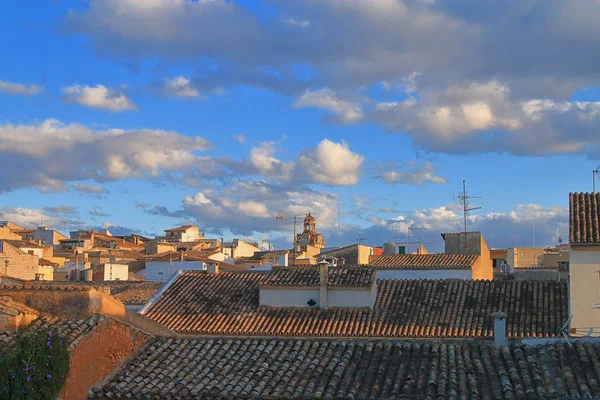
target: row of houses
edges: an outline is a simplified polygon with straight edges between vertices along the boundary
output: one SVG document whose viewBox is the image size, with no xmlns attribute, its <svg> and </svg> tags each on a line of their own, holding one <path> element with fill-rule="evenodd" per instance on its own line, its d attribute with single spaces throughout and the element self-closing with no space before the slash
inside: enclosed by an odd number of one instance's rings
<svg viewBox="0 0 600 400">
<path fill-rule="evenodd" d="M 318 265 L 275 266 L 267 270 L 245 269 L 226 272 L 219 268 L 175 271 L 167 281 L 144 293 L 145 300 L 134 300 L 134 286 L 141 292 L 152 282 L 116 282 L 99 287 L 87 282 L 53 283 L 12 283 L 0 286 L 0 320 L 4 328 L 19 321 L 22 329 L 51 329 L 69 338 L 72 367 L 60 398 L 234 398 L 251 399 L 342 398 L 346 399 L 489 398 L 599 398 L 600 344 L 600 194 L 571 194 L 570 199 L 570 280 L 471 279 L 493 259 L 483 256 L 486 247 L 480 234 L 445 235 L 449 252 L 474 252 L 479 242 L 479 254 L 374 254 L 369 262 L 376 265 L 334 265 L 323 259 Z M 449 271 L 450 276 L 433 279 L 408 279 L 382 276 L 391 261 L 403 257 L 411 263 L 410 271 Z M 17 332 L 12 329 L 0 334 L 0 354 L 9 347 Z M 124 303 L 136 301 L 140 307 L 130 308 Z M 451 275 L 462 271 L 464 278 Z"/>
</svg>

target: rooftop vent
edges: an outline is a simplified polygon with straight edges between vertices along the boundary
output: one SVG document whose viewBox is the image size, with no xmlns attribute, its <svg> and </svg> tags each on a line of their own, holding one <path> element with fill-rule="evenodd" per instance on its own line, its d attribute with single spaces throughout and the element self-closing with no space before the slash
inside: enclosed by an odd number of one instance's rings
<svg viewBox="0 0 600 400">
<path fill-rule="evenodd" d="M 307 305 L 312 308 L 316 306 L 317 305 L 317 301 L 313 298 L 312 298 L 310 299 L 306 302 Z"/>
</svg>

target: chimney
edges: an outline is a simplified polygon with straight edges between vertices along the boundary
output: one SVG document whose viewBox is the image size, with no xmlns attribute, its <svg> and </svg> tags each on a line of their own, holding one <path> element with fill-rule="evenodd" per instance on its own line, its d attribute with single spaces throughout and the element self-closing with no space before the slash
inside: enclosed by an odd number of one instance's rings
<svg viewBox="0 0 600 400">
<path fill-rule="evenodd" d="M 328 272 L 329 266 L 327 262 L 323 260 L 318 264 L 319 266 L 320 300 L 319 305 L 320 303 L 320 308 L 324 309 L 328 309 L 328 290 L 327 286 L 328 278 Z"/>
<path fill-rule="evenodd" d="M 498 311 L 491 314 L 491 316 L 494 320 L 494 341 L 497 346 L 502 346 L 506 344 L 506 314 Z"/>
<path fill-rule="evenodd" d="M 213 263 L 208 263 L 207 266 L 207 272 L 210 274 L 218 274 L 219 272 L 219 264 L 215 262 Z"/>
<path fill-rule="evenodd" d="M 287 267 L 288 265 L 288 253 L 284 253 L 279 256 L 279 266 L 283 266 Z"/>
<path fill-rule="evenodd" d="M 184 252 L 185 251 L 181 250 L 179 252 L 179 261 L 182 262 L 184 261 Z"/>
<path fill-rule="evenodd" d="M 37 244 L 40 246 L 42 246 L 42 239 L 41 238 L 37 240 Z"/>
</svg>

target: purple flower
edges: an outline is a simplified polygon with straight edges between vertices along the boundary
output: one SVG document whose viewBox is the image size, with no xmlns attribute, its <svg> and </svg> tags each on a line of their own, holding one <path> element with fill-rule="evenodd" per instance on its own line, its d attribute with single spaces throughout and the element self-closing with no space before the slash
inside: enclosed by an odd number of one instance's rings
<svg viewBox="0 0 600 400">
<path fill-rule="evenodd" d="M 23 368 L 23 370 L 27 372 L 29 369 L 30 368 L 27 367 Z"/>
<path fill-rule="evenodd" d="M 26 378 L 27 383 L 28 382 L 32 379 L 32 378 L 28 376 Z"/>
<path fill-rule="evenodd" d="M 48 334 L 49 337 L 52 337 L 52 333 L 50 331 Z"/>
<path fill-rule="evenodd" d="M 53 375 L 50 374 L 46 375 L 47 380 L 48 379 L 51 379 L 53 377 L 51 376 Z"/>
<path fill-rule="evenodd" d="M 48 355 L 47 358 L 50 359 L 52 358 L 51 355 Z"/>
<path fill-rule="evenodd" d="M 14 374 L 13 376 L 12 374 L 10 379 L 13 380 L 15 378 Z"/>
</svg>

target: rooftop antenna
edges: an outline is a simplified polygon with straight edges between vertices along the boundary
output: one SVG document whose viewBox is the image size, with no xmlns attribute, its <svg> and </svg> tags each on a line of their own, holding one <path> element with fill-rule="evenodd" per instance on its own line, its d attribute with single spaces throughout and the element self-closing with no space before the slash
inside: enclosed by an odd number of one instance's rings
<svg viewBox="0 0 600 400">
<path fill-rule="evenodd" d="M 341 219 L 340 204 L 338 200 L 337 207 L 337 220 L 338 218 L 337 225 L 337 234 L 338 236 L 342 233 L 340 232 L 341 226 Z"/>
<path fill-rule="evenodd" d="M 362 242 L 363 241 L 369 239 L 365 237 L 361 238 L 357 238 L 356 241 L 357 239 L 357 244 L 359 244 L 359 246 Z"/>
<path fill-rule="evenodd" d="M 598 165 L 595 170 L 592 171 L 593 175 L 593 193 L 596 193 L 596 175 L 600 173 L 600 165 Z"/>
<path fill-rule="evenodd" d="M 464 245 L 467 249 L 467 221 L 469 214 L 469 212 L 474 210 L 481 209 L 481 207 L 469 207 L 469 199 L 478 198 L 482 198 L 480 197 L 467 195 L 466 185 L 466 181 L 463 179 L 463 190 L 461 194 L 454 196 L 455 200 L 457 198 L 461 200 L 463 204 L 464 233 L 465 236 L 464 241 Z"/>
<path fill-rule="evenodd" d="M 40 213 L 40 227 L 44 226 L 43 225 L 43 213 Z"/>
<path fill-rule="evenodd" d="M 408 254 L 411 254 L 411 234 L 414 232 L 412 231 L 421 230 L 427 230 L 427 228 L 421 227 L 414 227 L 414 224 L 413 224 L 408 227 Z"/>
<path fill-rule="evenodd" d="M 293 238 L 292 242 L 293 246 L 293 257 L 294 255 L 293 264 L 291 265 L 295 266 L 296 262 L 297 244 L 296 225 L 299 218 L 304 218 L 309 214 L 303 215 L 299 214 L 284 218 L 284 216 L 280 213 L 282 212 L 278 212 L 276 216 L 276 219 L 278 224 L 282 221 L 293 221 Z"/>
</svg>

